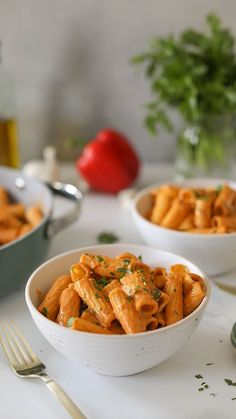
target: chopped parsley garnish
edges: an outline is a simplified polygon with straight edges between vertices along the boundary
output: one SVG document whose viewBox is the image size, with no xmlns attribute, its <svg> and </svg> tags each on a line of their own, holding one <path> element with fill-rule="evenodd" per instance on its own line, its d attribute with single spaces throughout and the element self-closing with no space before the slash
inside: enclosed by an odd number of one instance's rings
<svg viewBox="0 0 236 419">
<path fill-rule="evenodd" d="M 153 298 L 157 301 L 160 299 L 161 295 L 161 291 L 158 289 L 156 288 L 152 290 L 151 293 Z"/>
<path fill-rule="evenodd" d="M 75 317 L 71 316 L 73 317 L 70 317 L 67 321 L 67 327 L 72 327 L 73 323 L 75 319 Z"/>
<path fill-rule="evenodd" d="M 94 278 L 94 283 L 95 287 L 99 290 L 101 290 L 107 285 L 109 281 L 105 278 L 107 277 L 103 277 L 95 279 Z"/>
<path fill-rule="evenodd" d="M 231 400 L 236 400 L 236 397 L 232 397 L 234 398 L 231 398 Z"/>
<path fill-rule="evenodd" d="M 141 262 L 142 260 L 142 255 L 139 255 L 138 258 Z"/>
<path fill-rule="evenodd" d="M 236 386 L 236 382 L 234 382 L 230 379 L 224 379 L 225 382 L 230 386 Z"/>
<path fill-rule="evenodd" d="M 97 299 L 102 298 L 96 291 L 95 296 Z"/>
<path fill-rule="evenodd" d="M 198 374 L 194 376 L 198 379 L 203 379 L 202 375 Z"/>
<path fill-rule="evenodd" d="M 130 259 L 123 259 L 123 263 L 124 265 L 128 265 L 130 263 Z"/>
<path fill-rule="evenodd" d="M 125 275 L 128 274 L 132 273 L 131 272 L 129 269 L 120 267 L 121 268 L 117 268 L 116 271 L 121 273 Z"/>
<path fill-rule="evenodd" d="M 46 317 L 47 317 L 48 311 L 49 310 L 45 307 L 43 307 L 42 312 L 42 314 Z"/>
<path fill-rule="evenodd" d="M 208 363 L 205 365 L 208 366 L 215 364 L 212 362 Z"/>
<path fill-rule="evenodd" d="M 102 263 L 103 261 L 104 263 L 104 258 L 101 256 L 97 255 L 96 257 L 98 261 Z"/>
<path fill-rule="evenodd" d="M 98 234 L 97 239 L 98 242 L 104 244 L 108 244 L 117 242 L 119 239 L 117 235 L 115 233 L 111 232 L 102 232 Z"/>
<path fill-rule="evenodd" d="M 201 387 L 201 388 L 198 389 L 198 391 L 203 391 L 205 389 Z"/>
</svg>

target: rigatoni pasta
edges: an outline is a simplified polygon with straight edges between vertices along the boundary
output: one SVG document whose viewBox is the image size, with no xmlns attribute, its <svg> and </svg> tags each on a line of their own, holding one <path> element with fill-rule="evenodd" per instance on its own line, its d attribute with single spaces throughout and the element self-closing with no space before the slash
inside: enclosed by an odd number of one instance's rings
<svg viewBox="0 0 236 419">
<path fill-rule="evenodd" d="M 171 266 L 169 272 L 162 266 L 151 267 L 143 262 L 141 258 L 130 253 L 126 253 L 112 258 L 102 255 L 82 254 L 78 262 L 72 265 L 70 274 L 61 276 L 57 278 L 39 305 L 38 310 L 49 319 L 55 321 L 63 326 L 70 327 L 75 330 L 79 330 L 93 333 L 120 334 L 141 333 L 170 325 L 180 320 L 196 309 L 202 301 L 205 295 L 205 284 L 203 278 L 189 270 L 185 265 L 177 264 Z"/>
<path fill-rule="evenodd" d="M 227 183 L 216 187 L 196 188 L 175 187 L 171 185 L 163 185 L 151 191 L 151 196 L 154 196 L 152 208 L 147 217 L 150 221 L 162 227 L 186 232 L 208 234 L 217 234 L 236 232 L 236 190 L 232 189 Z M 175 192 L 170 199 L 170 190 L 175 191 Z M 163 201 L 163 194 L 166 200 Z M 163 202 L 166 204 L 163 208 Z M 168 206 L 167 203 L 167 196 L 168 198 Z"/>
<path fill-rule="evenodd" d="M 27 208 L 21 203 L 12 203 L 10 197 L 7 191 L 4 187 L 0 186 L 0 246 L 7 244 L 21 237 L 27 233 L 35 227 L 40 223 L 43 217 L 43 213 L 40 207 L 36 205 Z"/>
</svg>

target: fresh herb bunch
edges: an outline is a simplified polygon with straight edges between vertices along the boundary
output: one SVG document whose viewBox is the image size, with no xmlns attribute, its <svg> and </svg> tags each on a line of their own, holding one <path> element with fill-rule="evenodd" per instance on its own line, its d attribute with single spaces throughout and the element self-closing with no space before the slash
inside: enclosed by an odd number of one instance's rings
<svg viewBox="0 0 236 419">
<path fill-rule="evenodd" d="M 223 114 L 236 114 L 236 66 L 235 41 L 229 29 L 224 28 L 218 16 L 210 14 L 206 17 L 207 31 L 203 33 L 193 29 L 184 30 L 176 39 L 172 34 L 166 37 L 157 37 L 152 40 L 146 52 L 133 58 L 132 62 L 136 64 L 145 64 L 146 75 L 150 80 L 154 100 L 147 104 L 147 114 L 145 120 L 146 126 L 151 134 L 156 134 L 160 126 L 172 130 L 172 123 L 167 112 L 168 108 L 176 108 L 187 122 L 193 124 L 201 124 L 207 116 L 219 116 Z"/>
</svg>

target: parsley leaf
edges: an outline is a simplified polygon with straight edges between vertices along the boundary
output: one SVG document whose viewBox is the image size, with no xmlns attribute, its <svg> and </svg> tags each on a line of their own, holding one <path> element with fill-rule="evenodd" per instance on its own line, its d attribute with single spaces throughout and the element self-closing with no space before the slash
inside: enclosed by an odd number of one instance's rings
<svg viewBox="0 0 236 419">
<path fill-rule="evenodd" d="M 49 310 L 45 307 L 43 307 L 42 312 L 42 314 L 46 317 L 47 317 L 48 311 Z"/>
<path fill-rule="evenodd" d="M 98 242 L 104 244 L 108 244 L 117 242 L 119 239 L 117 235 L 115 233 L 111 232 L 102 232 L 98 234 L 97 239 Z"/>
<path fill-rule="evenodd" d="M 234 382 L 230 379 L 224 379 L 225 382 L 230 386 L 236 386 L 236 382 Z"/>
<path fill-rule="evenodd" d="M 159 289 L 155 288 L 156 289 L 153 289 L 151 293 L 153 298 L 157 301 L 160 299 L 161 295 L 161 291 Z"/>
<path fill-rule="evenodd" d="M 71 316 L 67 321 L 67 327 L 72 327 L 74 321 L 76 317 Z"/>
</svg>

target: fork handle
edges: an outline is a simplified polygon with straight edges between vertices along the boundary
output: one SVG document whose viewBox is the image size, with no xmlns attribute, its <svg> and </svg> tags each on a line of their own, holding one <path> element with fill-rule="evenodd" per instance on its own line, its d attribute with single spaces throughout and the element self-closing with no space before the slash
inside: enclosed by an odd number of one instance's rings
<svg viewBox="0 0 236 419">
<path fill-rule="evenodd" d="M 47 374 L 41 372 L 40 376 L 46 384 L 47 386 L 54 395 L 63 405 L 67 411 L 73 419 L 87 419 L 75 404 L 65 392 L 60 385 L 50 378 Z"/>
</svg>

